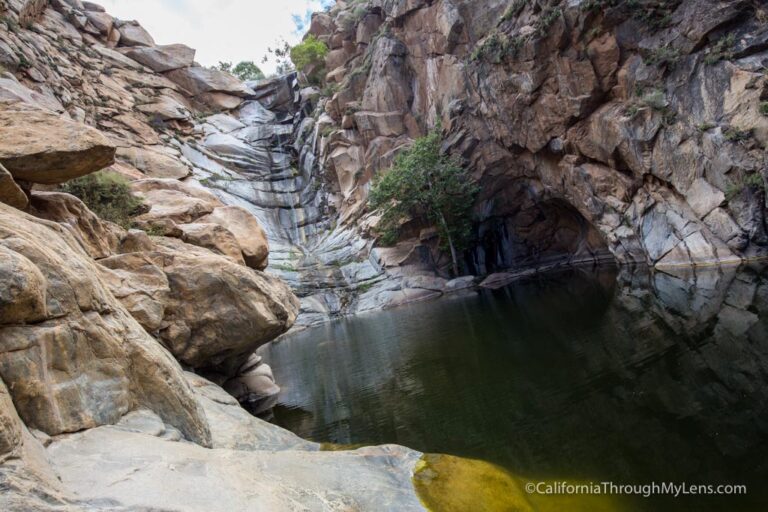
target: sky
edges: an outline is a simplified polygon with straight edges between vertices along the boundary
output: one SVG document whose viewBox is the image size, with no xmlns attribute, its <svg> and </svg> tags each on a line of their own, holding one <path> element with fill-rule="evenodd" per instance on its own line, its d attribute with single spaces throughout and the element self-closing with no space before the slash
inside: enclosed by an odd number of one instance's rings
<svg viewBox="0 0 768 512">
<path fill-rule="evenodd" d="M 214 65 L 221 61 L 238 62 L 252 59 L 268 74 L 274 71 L 275 62 L 261 63 L 262 58 L 267 52 L 267 48 L 277 46 L 276 42 L 283 39 L 292 44 L 299 42 L 309 25 L 310 12 L 322 10 L 324 6 L 335 3 L 334 0 L 96 0 L 113 16 L 123 19 L 135 19 L 145 27 L 158 44 L 183 43 L 197 50 L 196 61 L 207 66 Z"/>
</svg>

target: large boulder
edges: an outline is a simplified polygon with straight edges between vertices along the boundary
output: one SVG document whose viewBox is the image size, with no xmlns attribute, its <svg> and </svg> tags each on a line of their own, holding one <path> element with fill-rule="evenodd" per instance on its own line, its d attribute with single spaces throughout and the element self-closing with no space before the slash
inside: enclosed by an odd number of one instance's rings
<svg viewBox="0 0 768 512">
<path fill-rule="evenodd" d="M 242 82 L 230 74 L 214 69 L 202 67 L 189 67 L 168 72 L 166 75 L 169 79 L 193 96 L 197 96 L 205 93 L 218 92 L 240 97 L 246 97 L 254 94 L 254 91 L 245 86 Z"/>
<path fill-rule="evenodd" d="M 91 27 L 95 28 L 95 33 L 103 35 L 108 35 L 113 28 L 114 20 L 112 16 L 105 12 L 93 10 L 87 10 L 83 13 L 90 25 L 86 30 L 94 32 L 93 30 L 89 30 Z"/>
<path fill-rule="evenodd" d="M 149 178 L 174 179 L 181 179 L 190 175 L 191 169 L 178 158 L 171 155 L 143 147 L 129 147 L 127 148 L 118 148 L 116 154 L 117 158 L 122 162 L 126 163 L 141 171 Z"/>
<path fill-rule="evenodd" d="M 120 46 L 133 47 L 149 47 L 154 46 L 155 43 L 153 37 L 137 22 L 132 21 L 128 22 L 120 22 L 118 28 L 120 35 L 119 42 Z"/>
<path fill-rule="evenodd" d="M 154 333 L 160 329 L 165 315 L 165 307 L 170 291 L 168 280 L 164 272 L 154 262 L 149 256 L 140 252 L 135 252 L 127 254 L 109 257 L 99 261 L 102 267 L 101 274 L 112 293 L 123 305 L 147 332 Z"/>
<path fill-rule="evenodd" d="M 271 276 L 255 271 L 211 251 L 173 238 L 154 237 L 148 246 L 135 247 L 136 252 L 115 255 L 99 262 L 111 272 L 106 278 L 112 292 L 146 329 L 156 334 L 179 361 L 190 367 L 213 372 L 225 378 L 235 376 L 243 364 L 258 347 L 288 330 L 293 324 L 298 313 L 298 300 L 283 282 Z"/>
<path fill-rule="evenodd" d="M 217 224 L 225 228 L 233 234 L 239 245 L 246 265 L 259 270 L 264 270 L 268 265 L 269 245 L 265 231 L 254 216 L 243 208 L 235 206 L 223 206 L 214 209 L 210 214 L 200 218 L 197 222 Z"/>
<path fill-rule="evenodd" d="M 160 223 L 165 220 L 181 224 L 190 223 L 203 216 L 212 212 L 215 208 L 224 206 L 214 195 L 204 189 L 185 184 L 179 181 L 170 179 L 149 179 L 132 182 L 131 186 L 134 193 L 141 198 L 150 208 L 149 212 L 140 216 L 136 220 L 150 225 Z"/>
<path fill-rule="evenodd" d="M 203 247 L 228 258 L 238 264 L 245 265 L 241 248 L 237 240 L 231 232 L 223 226 L 216 224 L 198 221 L 194 223 L 184 224 L 178 226 L 182 233 L 181 239 L 185 242 L 199 247 Z"/>
<path fill-rule="evenodd" d="M 165 308 L 164 326 L 160 332 L 160 338 L 178 360 L 191 367 L 214 371 L 226 375 L 232 375 L 257 348 L 288 330 L 296 320 L 299 308 L 298 300 L 285 283 L 278 279 L 235 263 L 221 256 L 172 238 L 158 238 L 157 263 L 167 275 L 170 287 L 170 296 Z"/>
<path fill-rule="evenodd" d="M 211 441 L 204 414 L 199 408 L 177 362 L 156 341 L 151 338 L 111 294 L 101 280 L 96 266 L 66 229 L 53 222 L 34 218 L 0 203 L 0 375 L 11 394 L 18 413 L 26 425 L 51 435 L 74 432 L 116 422 L 124 415 L 138 406 L 149 408 L 180 430 L 187 439 L 206 445 Z"/>
<path fill-rule="evenodd" d="M 156 72 L 163 72 L 172 71 L 177 69 L 191 67 L 193 64 L 196 51 L 183 44 L 174 44 L 149 47 L 139 47 L 126 50 L 124 54 L 130 58 L 146 66 Z"/>
<path fill-rule="evenodd" d="M 83 124 L 74 122 L 44 111 L 5 110 L 0 112 L 0 161 L 16 180 L 45 184 L 56 184 L 97 171 L 114 163 L 115 147 L 98 131 Z"/>
</svg>

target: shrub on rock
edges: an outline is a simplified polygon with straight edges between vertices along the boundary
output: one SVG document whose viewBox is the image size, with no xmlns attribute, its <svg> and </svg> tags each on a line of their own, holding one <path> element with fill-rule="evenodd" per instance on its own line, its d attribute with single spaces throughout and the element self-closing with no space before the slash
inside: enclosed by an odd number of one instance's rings
<svg viewBox="0 0 768 512">
<path fill-rule="evenodd" d="M 139 213 L 143 204 L 141 200 L 133 196 L 127 180 L 116 173 L 102 171 L 69 181 L 61 186 L 60 190 L 78 197 L 100 218 L 117 224 L 127 229 L 130 225 L 131 216 Z"/>
<path fill-rule="evenodd" d="M 303 42 L 295 46 L 290 51 L 290 57 L 297 70 L 300 70 L 306 73 L 308 80 L 313 83 L 319 83 L 321 77 L 325 68 L 325 58 L 329 51 L 328 46 L 313 35 L 309 35 Z"/>
</svg>

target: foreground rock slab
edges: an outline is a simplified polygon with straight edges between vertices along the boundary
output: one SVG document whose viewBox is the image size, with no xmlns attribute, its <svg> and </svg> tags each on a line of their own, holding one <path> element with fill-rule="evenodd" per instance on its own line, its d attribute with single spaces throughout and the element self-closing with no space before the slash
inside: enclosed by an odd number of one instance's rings
<svg viewBox="0 0 768 512">
<path fill-rule="evenodd" d="M 218 449 L 210 450 L 191 444 L 167 441 L 157 437 L 106 427 L 70 436 L 52 444 L 48 451 L 52 464 L 66 487 L 74 491 L 83 502 L 95 504 L 109 500 L 115 505 L 138 509 L 189 512 L 227 511 L 232 512 L 271 512 L 301 510 L 378 510 L 423 511 L 411 483 L 411 473 L 421 454 L 408 449 L 394 446 L 367 448 L 352 452 L 266 451 L 254 452 Z"/>
</svg>

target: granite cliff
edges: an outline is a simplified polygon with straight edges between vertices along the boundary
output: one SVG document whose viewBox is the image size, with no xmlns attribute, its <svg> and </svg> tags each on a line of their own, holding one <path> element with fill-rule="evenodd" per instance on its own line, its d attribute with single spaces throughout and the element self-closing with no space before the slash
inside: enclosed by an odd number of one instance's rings
<svg viewBox="0 0 768 512">
<path fill-rule="evenodd" d="M 467 270 L 478 275 L 552 260 L 572 261 L 610 258 L 622 263 L 642 263 L 657 267 L 737 261 L 766 254 L 764 178 L 768 137 L 766 55 L 768 41 L 765 4 L 751 1 L 481 1 L 382 1 L 340 2 L 329 12 L 315 15 L 309 32 L 328 44 L 326 90 L 332 92 L 318 121 L 324 134 L 321 153 L 335 179 L 334 200 L 343 220 L 363 216 L 369 180 L 391 162 L 394 151 L 441 121 L 445 134 L 444 150 L 462 158 L 484 189 L 476 208 L 476 246 L 467 257 Z M 429 233 L 414 227 L 410 246 L 428 246 Z M 433 251 L 438 267 L 445 262 Z"/>
</svg>

